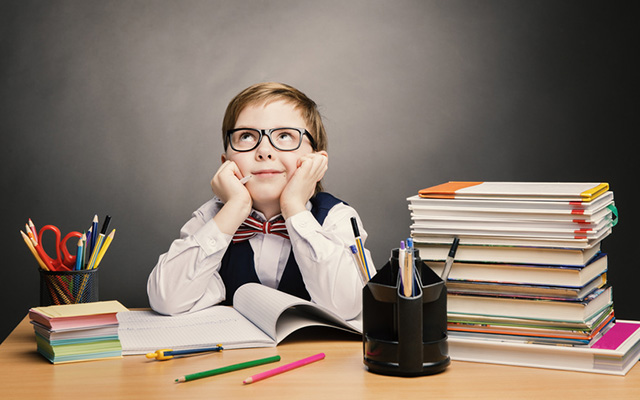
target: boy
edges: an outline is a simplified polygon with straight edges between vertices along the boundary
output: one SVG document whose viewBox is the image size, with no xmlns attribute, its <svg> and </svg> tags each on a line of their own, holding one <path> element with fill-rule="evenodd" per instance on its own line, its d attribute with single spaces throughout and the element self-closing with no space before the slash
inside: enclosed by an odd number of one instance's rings
<svg viewBox="0 0 640 400">
<path fill-rule="evenodd" d="M 355 210 L 329 194 L 321 192 L 320 181 L 327 170 L 326 133 L 315 103 L 295 88 L 280 83 L 260 83 L 245 89 L 230 102 L 224 117 L 222 131 L 225 152 L 221 155 L 222 164 L 210 182 L 214 198 L 199 208 L 181 230 L 180 237 L 172 243 L 167 253 L 161 255 L 149 278 L 147 289 L 151 307 L 158 312 L 169 315 L 200 310 L 219 303 L 231 304 L 235 290 L 244 283 L 257 282 L 321 304 L 347 320 L 356 317 L 361 311 L 361 282 L 349 246 L 355 242 L 350 218 L 355 217 L 362 226 Z M 361 237 L 366 240 L 366 232 L 361 228 Z M 259 226 L 267 220 L 266 227 Z"/>
</svg>

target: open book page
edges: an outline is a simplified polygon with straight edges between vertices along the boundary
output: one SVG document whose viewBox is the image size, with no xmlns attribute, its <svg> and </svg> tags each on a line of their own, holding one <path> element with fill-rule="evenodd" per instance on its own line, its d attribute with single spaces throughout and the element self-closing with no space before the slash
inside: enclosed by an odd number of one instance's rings
<svg viewBox="0 0 640 400">
<path fill-rule="evenodd" d="M 176 350 L 210 347 L 222 344 L 224 348 L 270 347 L 275 346 L 275 342 L 234 309 L 226 306 L 215 306 L 204 310 L 192 313 L 173 316 L 165 316 L 152 311 L 132 311 L 118 313 L 119 327 L 118 332 L 124 355 L 143 354 L 161 349 L 170 348 Z"/>
<path fill-rule="evenodd" d="M 301 328 L 311 326 L 322 326 L 335 327 L 358 333 L 362 332 L 362 323 L 360 319 L 346 321 L 333 313 L 316 304 L 256 283 L 249 283 L 239 287 L 234 296 L 234 308 L 261 329 L 278 343 L 291 333 Z"/>
</svg>

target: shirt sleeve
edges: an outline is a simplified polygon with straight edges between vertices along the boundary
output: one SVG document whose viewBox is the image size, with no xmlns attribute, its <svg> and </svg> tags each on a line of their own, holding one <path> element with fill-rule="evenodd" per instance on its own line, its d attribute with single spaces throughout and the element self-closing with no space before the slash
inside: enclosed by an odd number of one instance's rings
<svg viewBox="0 0 640 400">
<path fill-rule="evenodd" d="M 150 305 L 157 312 L 168 315 L 172 315 L 200 310 L 221 302 L 225 297 L 225 287 L 219 273 L 222 258 L 233 237 L 220 231 L 212 217 L 219 211 L 220 205 L 213 199 L 193 213 L 192 218 L 180 229 L 180 237 L 173 241 L 168 251 L 160 256 L 156 265 L 148 278 L 147 289 Z"/>
<path fill-rule="evenodd" d="M 349 247 L 356 243 L 350 220 L 351 216 L 357 219 L 362 240 L 366 242 L 367 234 L 355 209 L 347 205 L 340 203 L 331 209 L 321 226 L 309 211 L 302 212 L 290 217 L 286 222 L 295 258 L 312 301 L 332 311 L 345 319 L 352 319 L 360 314 L 362 306 L 362 291 L 363 283 L 360 278 L 356 263 Z M 369 251 L 365 249 L 371 275 L 375 274 L 375 269 Z"/>
</svg>

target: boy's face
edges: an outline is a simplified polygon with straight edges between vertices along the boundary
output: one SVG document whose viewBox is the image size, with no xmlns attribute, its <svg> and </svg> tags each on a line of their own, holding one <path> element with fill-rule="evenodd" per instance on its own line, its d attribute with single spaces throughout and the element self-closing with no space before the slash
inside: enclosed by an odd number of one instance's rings
<svg viewBox="0 0 640 400">
<path fill-rule="evenodd" d="M 263 137 L 258 147 L 252 151 L 244 152 L 235 152 L 229 145 L 222 157 L 222 161 L 229 160 L 235 162 L 244 176 L 252 175 L 246 186 L 252 197 L 254 208 L 261 210 L 278 205 L 282 191 L 297 168 L 297 161 L 301 156 L 314 152 L 305 134 L 301 146 L 295 151 L 280 151 L 274 148 L 267 137 Z M 307 128 L 306 124 L 299 111 L 295 109 L 292 103 L 280 100 L 266 104 L 255 104 L 246 106 L 240 113 L 236 122 L 235 128 L 269 129 L 282 127 Z"/>
</svg>

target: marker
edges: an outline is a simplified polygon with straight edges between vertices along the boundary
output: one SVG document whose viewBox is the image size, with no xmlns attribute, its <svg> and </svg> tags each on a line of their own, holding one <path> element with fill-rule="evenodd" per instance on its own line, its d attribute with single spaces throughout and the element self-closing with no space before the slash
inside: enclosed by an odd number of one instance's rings
<svg viewBox="0 0 640 400">
<path fill-rule="evenodd" d="M 207 352 L 218 352 L 223 350 L 222 344 L 219 344 L 215 347 L 210 348 L 192 349 L 180 350 L 164 349 L 158 350 L 155 352 L 146 354 L 146 358 L 150 359 L 154 358 L 162 361 L 171 359 L 175 356 L 180 355 L 184 355 L 200 353 Z"/>
<path fill-rule="evenodd" d="M 108 215 L 105 216 L 105 222 L 104 220 L 103 225 L 101 231 L 102 234 L 106 236 L 107 232 L 111 217 Z"/>
<path fill-rule="evenodd" d="M 256 360 L 231 365 L 207 371 L 186 375 L 175 379 L 175 382 L 185 382 L 203 378 L 238 370 L 252 367 L 269 363 L 280 361 L 280 356 L 279 355 Z"/>
<path fill-rule="evenodd" d="M 448 279 L 448 278 L 454 259 L 457 249 L 459 242 L 459 238 L 455 237 L 453 242 L 448 254 L 445 264 L 441 278 L 445 283 Z"/>
<path fill-rule="evenodd" d="M 240 183 L 244 185 L 245 184 L 249 181 L 250 178 L 252 178 L 252 175 L 248 175 L 246 176 L 241 179 L 240 178 Z"/>
<path fill-rule="evenodd" d="M 325 353 L 320 353 L 288 364 L 251 376 L 247 378 L 243 381 L 244 384 L 248 384 L 256 382 L 290 370 L 321 360 L 325 358 Z"/>
</svg>

